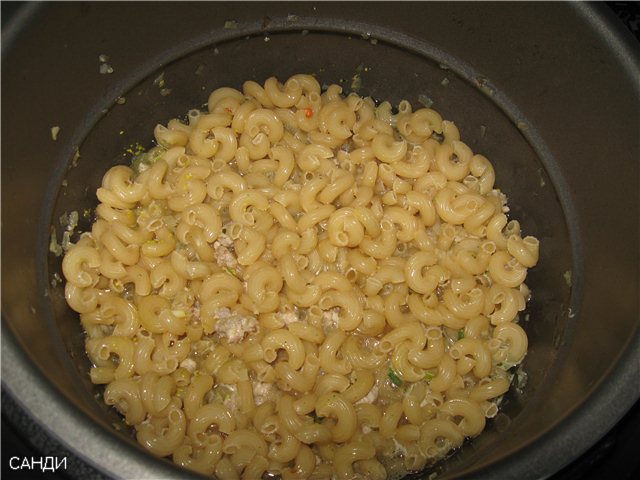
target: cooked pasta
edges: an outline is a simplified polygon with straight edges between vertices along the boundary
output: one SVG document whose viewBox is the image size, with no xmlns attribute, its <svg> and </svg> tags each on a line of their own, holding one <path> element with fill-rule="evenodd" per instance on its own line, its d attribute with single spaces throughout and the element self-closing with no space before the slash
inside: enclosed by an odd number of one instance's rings
<svg viewBox="0 0 640 480">
<path fill-rule="evenodd" d="M 524 283 L 528 270 L 538 262 L 539 242 L 534 236 L 522 236 L 519 222 L 507 219 L 506 196 L 494 188 L 495 174 L 491 162 L 461 141 L 457 127 L 430 108 L 414 109 L 402 100 L 396 114 L 389 103 L 343 94 L 340 86 L 332 85 L 323 91 L 314 76 L 298 74 L 281 83 L 274 76 L 263 83 L 245 82 L 241 91 L 226 86 L 210 93 L 207 113 L 191 109 L 184 122 L 175 118 L 153 130 L 157 145 L 127 165 L 113 166 L 103 177 L 94 227 L 69 249 L 62 263 L 68 305 L 81 315 L 93 383 L 105 385 L 104 401 L 118 410 L 147 450 L 192 470 L 219 478 L 397 478 L 435 463 L 485 428 L 486 419 L 494 416 L 511 380 L 511 368 L 522 362 L 528 347 L 526 332 L 517 322 L 530 294 Z"/>
</svg>

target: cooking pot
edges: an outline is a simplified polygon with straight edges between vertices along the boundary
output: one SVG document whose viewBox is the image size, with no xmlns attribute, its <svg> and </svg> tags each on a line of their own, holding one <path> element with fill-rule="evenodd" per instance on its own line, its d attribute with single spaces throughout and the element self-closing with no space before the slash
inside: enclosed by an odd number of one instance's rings
<svg viewBox="0 0 640 480">
<path fill-rule="evenodd" d="M 541 239 L 541 258 L 526 280 L 534 293 L 522 323 L 529 336 L 529 351 L 523 366 L 528 378 L 505 396 L 502 413 L 488 424 L 487 430 L 450 458 L 418 477 L 436 472 L 443 478 L 545 478 L 577 457 L 613 426 L 640 396 L 639 271 L 639 204 L 640 60 L 636 43 L 601 5 L 586 3 L 329 3 L 161 2 L 75 3 L 25 4 L 2 30 L 2 385 L 23 408 L 72 451 L 109 476 L 125 478 L 176 478 L 190 474 L 143 451 L 115 412 L 102 403 L 99 387 L 90 384 L 79 317 L 66 306 L 61 281 L 61 259 L 49 251 L 51 235 L 62 238 L 61 214 L 80 211 L 79 230 L 88 229 L 90 220 L 81 213 L 96 206 L 95 190 L 107 168 L 130 160 L 129 150 L 138 142 L 149 147 L 153 126 L 204 104 L 210 91 L 219 86 L 241 87 L 242 81 L 309 72 L 326 84 L 340 82 L 345 90 L 397 102 L 430 103 L 446 118 L 455 121 L 469 147 L 493 160 L 499 186 L 508 196 L 512 215 L 521 221 L 524 231 Z"/>
</svg>

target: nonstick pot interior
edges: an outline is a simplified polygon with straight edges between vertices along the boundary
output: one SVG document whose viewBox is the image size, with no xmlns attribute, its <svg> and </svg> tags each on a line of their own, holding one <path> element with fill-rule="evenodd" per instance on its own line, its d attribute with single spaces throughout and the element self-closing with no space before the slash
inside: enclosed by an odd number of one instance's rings
<svg viewBox="0 0 640 480">
<path fill-rule="evenodd" d="M 124 476 L 175 476 L 177 471 L 143 453 L 115 412 L 102 404 L 99 388 L 90 384 L 79 317 L 65 305 L 59 259 L 47 251 L 52 225 L 61 238 L 60 215 L 74 210 L 81 213 L 80 230 L 90 228 L 81 212 L 96 207 L 95 191 L 105 171 L 116 163 L 128 163 L 136 143 L 149 147 L 154 126 L 204 104 L 210 91 L 219 86 L 240 87 L 244 80 L 313 72 L 322 84 L 341 83 L 344 89 L 383 100 L 433 101 L 433 107 L 459 127 L 464 141 L 495 164 L 498 186 L 508 195 L 511 214 L 522 222 L 523 231 L 541 239 L 541 260 L 526 281 L 535 293 L 522 324 L 528 333 L 530 348 L 524 366 L 528 382 L 508 394 L 501 414 L 488 424 L 488 430 L 436 469 L 445 478 L 465 475 L 538 477 L 550 474 L 583 451 L 611 426 L 639 396 L 638 309 L 638 75 L 638 60 L 592 7 L 564 5 L 437 5 L 380 4 L 364 13 L 361 4 L 153 4 L 85 4 L 28 6 L 3 35 L 2 108 L 3 323 L 8 354 L 17 368 L 3 368 L 3 382 L 37 418 L 40 407 L 28 394 L 49 399 L 62 420 L 48 426 L 99 468 Z M 65 428 L 64 420 L 81 422 L 81 431 L 100 439 L 100 448 L 114 449 L 132 461 L 109 463 Z M 99 74 L 100 55 L 107 55 L 113 74 Z M 49 130 L 59 125 L 58 139 L 53 141 Z M 612 394 L 618 404 L 605 405 Z"/>
</svg>

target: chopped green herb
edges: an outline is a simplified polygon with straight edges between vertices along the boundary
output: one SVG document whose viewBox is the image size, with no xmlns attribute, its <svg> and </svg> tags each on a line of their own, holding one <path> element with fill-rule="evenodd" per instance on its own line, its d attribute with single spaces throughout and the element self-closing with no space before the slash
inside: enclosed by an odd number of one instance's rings
<svg viewBox="0 0 640 480">
<path fill-rule="evenodd" d="M 58 126 L 53 126 L 55 127 L 51 127 L 51 137 L 53 141 L 57 141 L 57 137 L 60 131 L 60 127 Z"/>
<path fill-rule="evenodd" d="M 74 155 L 68 167 L 69 170 L 73 168 L 77 167 L 79 160 L 81 156 L 80 154 L 79 147 L 76 146 Z"/>
<path fill-rule="evenodd" d="M 68 216 L 68 223 L 67 230 L 72 231 L 76 228 L 78 224 L 79 216 L 78 212 L 74 210 L 74 211 L 70 212 Z"/>
<path fill-rule="evenodd" d="M 113 69 L 110 65 L 106 63 L 102 63 L 99 67 L 99 73 L 102 74 L 109 74 L 113 73 L 114 70 Z"/>
<path fill-rule="evenodd" d="M 458 332 L 457 337 L 459 341 L 465 337 L 464 329 L 459 329 Z"/>
<path fill-rule="evenodd" d="M 360 74 L 355 74 L 352 78 L 351 89 L 352 91 L 356 91 L 362 87 L 362 80 Z"/>
<path fill-rule="evenodd" d="M 56 237 L 56 231 L 54 227 L 51 227 L 50 232 L 51 232 L 50 236 L 49 251 L 55 255 L 57 256 L 61 256 L 63 252 L 63 250 L 60 244 L 58 244 Z"/>
<path fill-rule="evenodd" d="M 146 152 L 138 143 L 135 149 L 131 148 L 127 150 L 127 153 L 131 153 L 134 155 L 131 162 L 131 167 L 136 173 L 140 173 L 146 170 L 158 160 L 166 150 L 164 147 L 158 146 Z"/>
<path fill-rule="evenodd" d="M 68 250 L 72 244 L 71 241 L 71 237 L 72 233 L 69 229 L 63 232 L 63 234 L 61 244 L 61 246 L 64 252 L 68 251 Z"/>
<path fill-rule="evenodd" d="M 418 97 L 418 102 L 426 108 L 430 108 L 433 104 L 433 100 L 426 95 L 421 93 Z"/>
<path fill-rule="evenodd" d="M 65 212 L 59 217 L 59 221 L 60 225 L 64 227 L 68 230 L 73 230 L 77 226 L 78 216 L 77 210 L 68 214 Z"/>
<path fill-rule="evenodd" d="M 435 379 L 435 373 L 428 371 L 425 373 L 424 380 L 428 382 L 430 382 L 434 377 Z"/>
<path fill-rule="evenodd" d="M 59 217 L 59 221 L 60 225 L 66 228 L 69 222 L 69 219 L 67 213 L 65 212 Z"/>
<path fill-rule="evenodd" d="M 234 277 L 238 277 L 238 272 L 235 270 L 227 266 L 226 266 L 224 267 L 223 267 L 226 272 L 234 276 Z"/>
<path fill-rule="evenodd" d="M 159 76 L 154 79 L 153 84 L 153 85 L 157 86 L 161 88 L 164 84 L 164 72 L 162 72 Z"/>
<path fill-rule="evenodd" d="M 135 156 L 139 155 L 145 152 L 145 148 L 140 144 L 138 143 L 134 143 L 136 144 L 130 144 L 128 148 L 124 152 L 127 153 L 131 154 Z"/>
<path fill-rule="evenodd" d="M 403 382 L 397 374 L 393 369 L 389 368 L 388 372 L 388 376 L 391 381 L 394 385 L 398 387 L 402 386 Z"/>
</svg>

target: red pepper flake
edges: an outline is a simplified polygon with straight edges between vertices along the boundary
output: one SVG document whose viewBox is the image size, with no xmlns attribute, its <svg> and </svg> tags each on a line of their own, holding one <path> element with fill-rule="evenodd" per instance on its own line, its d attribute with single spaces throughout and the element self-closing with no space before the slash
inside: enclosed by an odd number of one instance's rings
<svg viewBox="0 0 640 480">
<path fill-rule="evenodd" d="M 226 110 L 229 114 L 233 114 L 233 112 L 231 108 L 229 107 L 225 107 L 225 112 Z"/>
<path fill-rule="evenodd" d="M 311 107 L 307 107 L 306 109 L 305 107 L 305 115 L 307 118 L 311 118 L 312 117 L 314 113 L 312 108 Z"/>
</svg>

